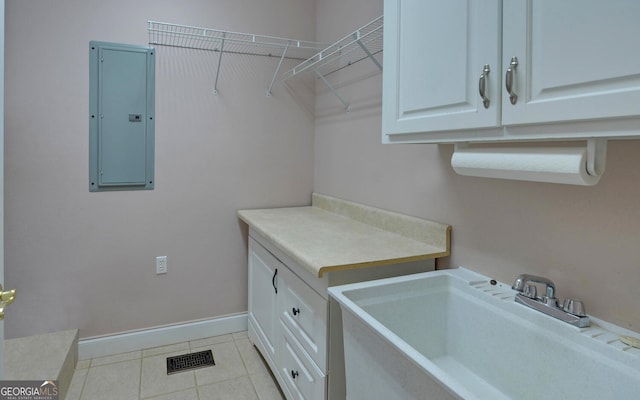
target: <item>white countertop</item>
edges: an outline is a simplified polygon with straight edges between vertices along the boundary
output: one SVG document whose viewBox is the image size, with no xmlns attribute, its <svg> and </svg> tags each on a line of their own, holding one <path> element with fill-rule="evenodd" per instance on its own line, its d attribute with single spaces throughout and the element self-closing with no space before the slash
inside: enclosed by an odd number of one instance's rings
<svg viewBox="0 0 640 400">
<path fill-rule="evenodd" d="M 312 206 L 284 208 L 243 210 L 237 211 L 240 218 L 315 276 L 320 277 L 326 272 L 346 269 L 379 266 L 448 256 L 450 252 L 450 235 L 451 227 L 447 225 L 314 193 Z"/>
</svg>

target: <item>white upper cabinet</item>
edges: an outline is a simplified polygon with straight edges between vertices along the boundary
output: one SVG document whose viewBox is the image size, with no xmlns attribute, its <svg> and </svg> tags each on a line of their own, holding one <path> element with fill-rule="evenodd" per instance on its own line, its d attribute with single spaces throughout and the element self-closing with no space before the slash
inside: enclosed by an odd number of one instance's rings
<svg viewBox="0 0 640 400">
<path fill-rule="evenodd" d="M 518 59 L 518 65 L 513 71 L 513 91 L 519 96 L 516 105 L 511 104 L 508 93 L 504 89 L 502 121 L 503 125 L 595 119 L 630 116 L 640 114 L 640 5 L 639 0 L 564 0 L 560 1 L 510 0 L 503 3 L 503 64 L 504 72 L 514 56 Z"/>
<path fill-rule="evenodd" d="M 502 140 L 581 139 L 591 137 L 640 137 L 640 53 L 637 40 L 640 34 L 640 0 L 570 0 L 554 1 L 530 0 L 385 0 L 385 24 L 382 121 L 384 143 Z"/>
<path fill-rule="evenodd" d="M 499 122 L 500 94 L 500 0 L 448 0 L 444 1 L 420 0 L 385 0 L 385 8 L 383 88 L 383 132 L 404 133 L 428 130 L 433 131 L 496 126 Z M 480 76 L 484 75 L 485 94 L 493 98 L 486 108 L 479 94 Z M 483 72 L 486 64 L 489 72 Z"/>
</svg>

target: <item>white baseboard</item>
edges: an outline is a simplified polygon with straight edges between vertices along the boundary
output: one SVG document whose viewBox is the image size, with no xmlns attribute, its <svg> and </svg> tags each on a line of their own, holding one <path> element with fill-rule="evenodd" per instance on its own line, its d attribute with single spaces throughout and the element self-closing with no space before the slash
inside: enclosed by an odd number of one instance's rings
<svg viewBox="0 0 640 400">
<path fill-rule="evenodd" d="M 139 350 L 193 340 L 233 333 L 247 330 L 247 313 L 234 315 L 167 326 L 157 327 L 149 329 L 106 336 L 79 340 L 78 345 L 78 359 L 81 360 Z"/>
</svg>

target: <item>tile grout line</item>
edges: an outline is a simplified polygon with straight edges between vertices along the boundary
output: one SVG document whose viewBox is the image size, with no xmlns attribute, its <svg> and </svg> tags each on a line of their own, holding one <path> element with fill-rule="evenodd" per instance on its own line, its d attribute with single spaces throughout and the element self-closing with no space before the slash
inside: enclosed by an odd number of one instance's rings
<svg viewBox="0 0 640 400">
<path fill-rule="evenodd" d="M 196 392 L 196 396 L 197 400 L 200 400 L 200 390 L 199 390 L 200 388 L 198 384 L 197 383 L 197 378 L 196 380 L 196 384 L 195 388 Z"/>
<path fill-rule="evenodd" d="M 161 393 L 153 395 L 152 397 L 148 397 L 144 399 L 138 399 L 141 400 L 155 400 L 158 398 L 162 397 L 166 397 L 166 396 L 180 393 L 191 390 L 192 389 L 196 389 L 195 387 L 193 388 L 187 388 L 179 389 L 175 391 L 165 393 Z"/>
<path fill-rule="evenodd" d="M 141 350 L 140 357 L 140 367 L 139 376 L 138 395 L 138 400 L 141 400 L 142 398 L 142 394 L 141 390 L 142 384 L 142 367 L 143 361 L 142 352 Z"/>
<path fill-rule="evenodd" d="M 195 372 L 196 371 L 190 371 L 193 373 L 194 383 L 195 383 L 196 399 L 199 400 L 200 398 L 199 387 L 197 375 Z M 192 343 L 192 341 L 191 340 L 187 342 L 188 348 L 188 352 L 191 353 L 193 352 Z"/>
<path fill-rule="evenodd" d="M 134 361 L 138 359 L 142 359 L 142 355 L 139 357 L 135 357 L 130 359 L 126 359 L 117 361 L 114 361 L 102 364 L 97 365 L 93 365 L 93 363 L 95 359 L 93 358 L 90 359 L 90 364 L 91 362 L 90 368 L 94 368 L 116 364 L 129 361 Z M 114 354 L 116 355 L 127 354 L 131 352 L 126 352 L 124 353 L 120 353 Z M 113 355 L 109 355 L 111 356 L 104 356 L 107 357 L 112 357 Z M 96 357 L 99 358 L 105 358 L 103 357 Z"/>
<path fill-rule="evenodd" d="M 87 373 L 85 374 L 83 379 L 82 382 L 80 393 L 78 399 L 78 400 L 82 400 L 83 394 L 85 387 L 86 382 L 89 372 L 90 364 L 89 362 L 89 366 L 87 368 Z"/>
<path fill-rule="evenodd" d="M 239 355 L 240 359 L 243 364 L 246 374 L 246 376 L 250 383 L 253 390 L 253 392 L 258 400 L 260 399 L 260 397 L 258 393 L 254 383 L 251 377 L 247 367 L 247 363 L 244 358 L 241 349 L 239 348 L 237 340 L 233 338 L 234 345 Z"/>
<path fill-rule="evenodd" d="M 198 387 L 199 387 L 197 375 L 194 370 L 190 371 L 193 375 L 193 377 L 195 385 L 196 390 L 196 394 L 199 400 L 199 392 Z M 192 341 L 188 341 L 187 344 L 188 349 L 188 353 L 192 353 L 193 352 L 192 345 Z"/>
<path fill-rule="evenodd" d="M 198 400 L 200 399 L 200 390 L 201 386 L 198 382 L 197 374 L 194 371 L 194 379 L 195 383 L 196 395 Z M 189 341 L 189 351 L 193 353 L 194 347 L 193 349 L 192 346 L 192 341 Z M 210 344 L 211 350 L 215 361 L 215 355 L 213 355 L 213 344 Z M 200 346 L 200 349 L 201 348 L 207 346 Z M 195 347 L 195 348 L 199 348 L 199 347 Z"/>
</svg>

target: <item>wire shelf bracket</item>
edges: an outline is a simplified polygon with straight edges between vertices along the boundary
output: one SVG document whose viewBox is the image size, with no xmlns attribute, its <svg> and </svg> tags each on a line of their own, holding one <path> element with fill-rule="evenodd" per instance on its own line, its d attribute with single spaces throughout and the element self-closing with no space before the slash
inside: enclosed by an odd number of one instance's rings
<svg viewBox="0 0 640 400">
<path fill-rule="evenodd" d="M 383 16 L 380 16 L 367 24 L 317 53 L 283 74 L 282 80 L 286 81 L 307 72 L 313 72 L 329 89 L 343 105 L 346 111 L 350 112 L 350 106 L 329 82 L 326 77 L 340 70 L 367 59 L 371 60 L 381 72 L 383 68 L 375 56 L 383 52 Z"/>
<path fill-rule="evenodd" d="M 218 64 L 216 70 L 216 75 L 214 85 L 213 94 L 218 94 L 218 81 L 220 69 L 222 62 L 222 57 L 224 53 L 224 46 L 225 42 L 226 34 L 227 33 L 223 32 L 221 41 L 219 54 L 218 59 Z"/>
<path fill-rule="evenodd" d="M 275 82 L 281 67 L 282 63 L 283 62 L 285 58 L 290 45 L 290 42 L 284 49 L 281 56 L 272 79 L 270 83 L 269 87 L 267 91 L 267 95 L 269 98 L 272 94 L 271 91 Z"/>
<path fill-rule="evenodd" d="M 147 21 L 148 26 L 149 44 L 154 45 L 175 47 L 219 52 L 214 83 L 213 94 L 219 94 L 218 83 L 220 75 L 223 54 L 240 54 L 280 58 L 272 79 L 267 91 L 267 96 L 271 96 L 271 92 L 284 60 L 289 59 L 301 61 L 306 59 L 325 46 L 319 43 L 285 38 L 227 31 L 154 21 Z"/>
<path fill-rule="evenodd" d="M 338 99 L 343 105 L 345 109 L 346 112 L 350 112 L 350 104 L 344 100 L 326 78 L 326 77 L 319 72 L 315 69 L 314 70 L 315 74 L 317 75 L 330 90 Z"/>
</svg>

